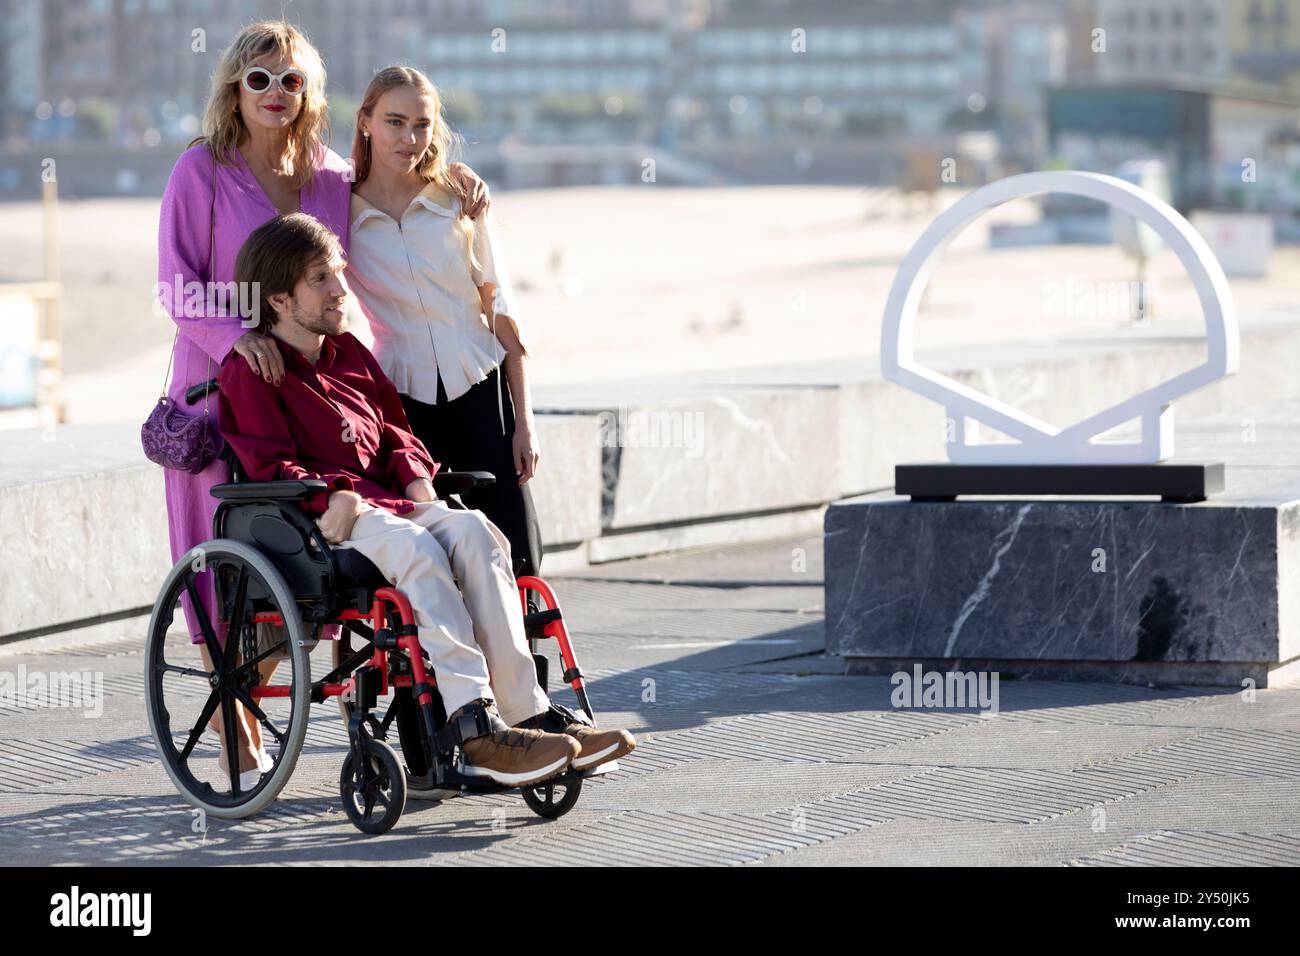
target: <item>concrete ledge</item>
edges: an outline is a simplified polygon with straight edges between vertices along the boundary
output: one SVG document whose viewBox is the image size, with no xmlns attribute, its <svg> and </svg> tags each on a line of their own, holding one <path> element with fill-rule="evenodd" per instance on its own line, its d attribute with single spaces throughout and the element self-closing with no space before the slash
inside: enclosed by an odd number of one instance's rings
<svg viewBox="0 0 1300 956">
<path fill-rule="evenodd" d="M 892 486 L 896 462 L 945 459 L 946 426 L 941 408 L 881 378 L 875 359 L 852 359 L 538 389 L 536 405 L 549 411 L 597 416 L 603 449 L 602 532 L 782 508 L 797 509 Z M 1050 422 L 1067 424 L 1204 361 L 1202 337 L 1166 331 L 1083 338 L 1066 343 L 985 346 L 927 353 L 926 363 L 967 384 Z M 1243 407 L 1262 393 L 1275 400 L 1300 396 L 1300 384 L 1286 357 L 1300 345 L 1300 323 L 1294 315 L 1243 317 L 1240 374 L 1178 402 L 1180 422 Z"/>
<path fill-rule="evenodd" d="M 585 415 L 554 415 L 539 413 L 536 418 L 541 459 L 538 473 L 529 483 L 539 521 L 541 538 L 546 548 L 579 543 L 599 535 L 601 530 L 602 460 L 598 417 Z"/>
<path fill-rule="evenodd" d="M 532 485 L 551 568 L 559 569 L 667 550 L 802 531 L 827 503 L 891 486 L 895 463 L 943 457 L 945 436 L 941 409 L 881 379 L 872 359 L 851 359 L 536 390 L 535 403 L 544 466 Z M 138 424 L 0 431 L 0 540 L 6 571 L 0 591 L 0 636 L 85 623 L 151 604 L 169 561 L 160 470 L 146 461 L 139 449 Z M 1184 335 L 1154 335 L 1076 341 L 1065 356 L 1050 345 L 971 348 L 927 356 L 927 363 L 1049 420 L 1068 421 L 1082 405 L 1118 396 L 1200 361 L 1202 344 Z M 1300 384 L 1286 358 L 1300 348 L 1300 321 L 1257 316 L 1243 320 L 1242 374 L 1179 404 L 1182 416 L 1243 407 L 1254 389 L 1276 397 L 1300 396 Z M 1179 456 L 1191 454 L 1179 429 Z M 1300 586 L 1300 562 L 1288 573 Z"/>
<path fill-rule="evenodd" d="M 48 433 L 43 430 L 0 433 L 0 550 L 5 568 L 0 593 L 0 636 L 52 627 L 152 605 L 166 569 L 170 566 L 162 470 L 148 463 L 139 449 L 138 427 L 61 426 Z M 44 480 L 24 481 L 23 476 L 39 476 Z"/>
</svg>

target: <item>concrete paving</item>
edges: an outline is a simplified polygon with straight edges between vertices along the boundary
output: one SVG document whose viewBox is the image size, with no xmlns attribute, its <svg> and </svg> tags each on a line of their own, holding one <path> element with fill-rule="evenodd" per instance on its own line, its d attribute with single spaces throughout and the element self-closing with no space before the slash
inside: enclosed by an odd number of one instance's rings
<svg viewBox="0 0 1300 956">
<path fill-rule="evenodd" d="M 556 821 L 542 821 L 515 794 L 409 803 L 400 823 L 384 837 L 367 837 L 351 828 L 340 805 L 336 780 L 346 749 L 345 730 L 332 703 L 316 706 L 296 776 L 267 811 L 238 823 L 209 819 L 204 834 L 156 761 L 143 711 L 142 620 L 121 622 L 119 635 L 0 658 L 0 689 L 7 674 L 87 670 L 103 676 L 102 716 L 15 695 L 0 699 L 0 864 L 220 865 L 225 864 L 602 865 L 1295 865 L 1300 863 L 1300 735 L 1300 687 L 1242 693 L 1039 681 L 1001 681 L 996 717 L 970 709 L 896 709 L 889 677 L 847 677 L 823 653 L 821 540 L 814 536 L 619 562 L 551 578 L 566 612 L 601 722 L 629 727 L 640 743 L 617 772 L 588 781 L 574 811 Z"/>
</svg>

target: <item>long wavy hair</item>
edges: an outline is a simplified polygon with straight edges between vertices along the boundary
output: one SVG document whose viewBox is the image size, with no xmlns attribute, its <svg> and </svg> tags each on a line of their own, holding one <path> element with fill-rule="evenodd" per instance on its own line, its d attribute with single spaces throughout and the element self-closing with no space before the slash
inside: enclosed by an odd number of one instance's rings
<svg viewBox="0 0 1300 956">
<path fill-rule="evenodd" d="M 254 60 L 273 53 L 288 57 L 308 78 L 302 94 L 299 112 L 289 129 L 288 140 L 282 160 L 282 172 L 293 177 L 298 188 L 310 187 L 321 156 L 331 139 L 326 96 L 326 72 L 318 51 L 296 27 L 284 21 L 268 20 L 251 24 L 244 28 L 223 52 L 211 79 L 211 85 L 202 123 L 203 134 L 189 144 L 205 144 L 223 166 L 236 165 L 232 153 L 248 133 L 243 120 L 237 110 L 243 73 Z"/>
<path fill-rule="evenodd" d="M 463 138 L 446 122 L 440 92 L 424 73 L 412 67 L 391 66 L 378 71 L 368 85 L 358 111 L 351 156 L 355 174 L 353 189 L 366 180 L 372 168 L 371 141 L 362 134 L 360 120 L 363 115 L 373 122 L 375 105 L 386 92 L 402 87 L 410 87 L 430 99 L 432 106 L 432 138 L 429 146 L 417 162 L 415 170 L 425 181 L 434 183 L 449 194 L 460 199 L 463 207 L 467 198 L 460 184 L 449 176 L 449 167 L 463 147 Z M 462 212 L 456 221 L 464 234 L 471 264 L 477 269 L 478 265 L 473 253 L 474 222 Z"/>
</svg>

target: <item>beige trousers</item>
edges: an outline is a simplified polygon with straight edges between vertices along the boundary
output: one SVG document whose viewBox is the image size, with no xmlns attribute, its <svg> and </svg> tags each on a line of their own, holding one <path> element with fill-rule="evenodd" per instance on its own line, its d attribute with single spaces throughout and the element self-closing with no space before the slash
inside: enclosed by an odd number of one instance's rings
<svg viewBox="0 0 1300 956">
<path fill-rule="evenodd" d="M 534 664 L 526 640 L 522 611 L 513 572 L 508 539 L 480 511 L 453 509 L 441 500 L 417 504 L 412 512 L 400 516 L 365 503 L 347 541 L 335 547 L 351 547 L 365 555 L 409 599 L 416 617 L 419 641 L 430 659 L 447 714 L 478 698 L 494 699 L 503 721 L 512 725 L 547 710 L 550 701 L 537 682 Z"/>
</svg>

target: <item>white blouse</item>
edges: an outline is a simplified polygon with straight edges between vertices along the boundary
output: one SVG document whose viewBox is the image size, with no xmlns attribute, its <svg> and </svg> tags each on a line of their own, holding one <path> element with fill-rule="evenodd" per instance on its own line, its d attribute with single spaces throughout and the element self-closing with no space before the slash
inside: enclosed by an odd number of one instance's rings
<svg viewBox="0 0 1300 956">
<path fill-rule="evenodd" d="M 346 276 L 372 329 L 376 359 L 400 392 L 428 405 L 437 403 L 437 378 L 440 373 L 448 400 L 456 399 L 502 364 L 506 351 L 495 335 L 495 317 L 510 317 L 520 334 L 514 294 L 500 255 L 491 214 L 485 210 L 474 221 L 473 249 L 479 268 L 472 267 L 463 230 L 457 224 L 461 206 L 458 198 L 449 209 L 434 200 L 432 183 L 413 199 L 398 222 L 356 194 L 352 193 L 349 260 Z M 478 284 L 495 283 L 493 323 L 490 327 L 482 313 Z M 501 386 L 502 369 L 498 376 L 498 411 L 505 432 Z"/>
</svg>

